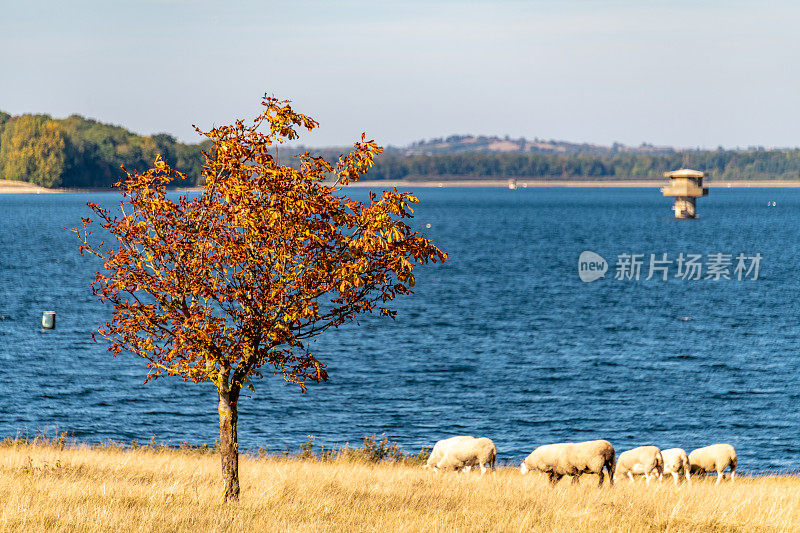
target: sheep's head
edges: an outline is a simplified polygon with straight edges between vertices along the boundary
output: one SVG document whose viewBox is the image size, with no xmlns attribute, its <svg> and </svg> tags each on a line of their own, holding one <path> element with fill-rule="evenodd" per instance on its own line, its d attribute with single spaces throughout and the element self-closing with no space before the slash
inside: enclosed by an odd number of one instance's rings
<svg viewBox="0 0 800 533">
<path fill-rule="evenodd" d="M 429 460 L 423 467 L 424 469 L 433 471 L 437 471 L 437 467 L 435 462 L 430 462 Z"/>
<path fill-rule="evenodd" d="M 439 467 L 438 469 L 437 463 L 428 462 L 422 467 L 426 470 L 432 471 L 435 473 L 439 472 Z"/>
<path fill-rule="evenodd" d="M 523 460 L 520 466 L 520 471 L 523 475 L 529 472 L 535 472 L 540 471 L 538 457 L 534 456 L 532 457 L 530 456 Z"/>
</svg>

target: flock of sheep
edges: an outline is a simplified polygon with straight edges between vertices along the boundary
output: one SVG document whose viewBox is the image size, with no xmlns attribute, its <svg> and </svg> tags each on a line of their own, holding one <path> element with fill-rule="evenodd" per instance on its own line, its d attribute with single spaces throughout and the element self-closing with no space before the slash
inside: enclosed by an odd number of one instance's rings
<svg viewBox="0 0 800 533">
<path fill-rule="evenodd" d="M 643 475 L 648 483 L 654 475 L 661 481 L 663 474 L 672 474 L 676 486 L 681 475 L 691 484 L 691 474 L 717 473 L 716 485 L 725 476 L 724 471 L 729 468 L 731 481 L 733 481 L 737 464 L 737 455 L 734 447 L 728 444 L 716 444 L 697 449 L 688 454 L 681 448 L 662 450 L 655 446 L 642 446 L 623 452 L 617 457 L 614 447 L 605 439 L 575 443 L 563 443 L 544 445 L 535 449 L 520 465 L 521 474 L 536 471 L 548 474 L 551 483 L 555 484 L 565 475 L 572 476 L 572 483 L 577 483 L 581 474 L 598 474 L 599 486 L 603 484 L 605 470 L 612 485 L 616 476 L 627 476 L 632 482 L 635 475 Z M 497 453 L 496 447 L 491 439 L 468 436 L 457 436 L 438 441 L 432 449 L 426 468 L 469 472 L 472 467 L 480 467 L 482 475 L 490 468 L 494 470 Z"/>
</svg>

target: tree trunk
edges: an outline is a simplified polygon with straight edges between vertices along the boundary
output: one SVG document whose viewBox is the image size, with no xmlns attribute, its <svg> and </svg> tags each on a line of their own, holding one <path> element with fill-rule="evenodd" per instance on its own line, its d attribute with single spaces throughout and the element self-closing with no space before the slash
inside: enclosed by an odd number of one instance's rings
<svg viewBox="0 0 800 533">
<path fill-rule="evenodd" d="M 238 393 L 226 392 L 219 392 L 219 401 L 220 449 L 224 493 L 223 502 L 238 502 L 240 489 L 238 470 L 238 436 L 237 432 L 238 410 Z"/>
</svg>

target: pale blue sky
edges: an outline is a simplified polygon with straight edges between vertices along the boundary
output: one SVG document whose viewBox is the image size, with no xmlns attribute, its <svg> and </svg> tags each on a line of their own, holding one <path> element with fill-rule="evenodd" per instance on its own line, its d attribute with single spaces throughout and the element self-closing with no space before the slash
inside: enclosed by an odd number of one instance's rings
<svg viewBox="0 0 800 533">
<path fill-rule="evenodd" d="M 383 144 L 405 144 L 415 140 L 453 134 L 492 134 L 592 142 L 638 144 L 642 142 L 680 146 L 800 146 L 800 4 L 786 1 L 480 1 L 375 1 L 213 2 L 181 0 L 121 1 L 38 1 L 0 0 L 0 109 L 11 113 L 42 112 L 60 117 L 75 113 L 122 125 L 143 134 L 165 131 L 183 140 L 196 140 L 190 124 L 206 127 L 254 115 L 264 91 L 294 101 L 297 109 L 321 121 L 319 132 L 301 139 L 308 145 L 350 144 L 363 131 Z"/>
</svg>

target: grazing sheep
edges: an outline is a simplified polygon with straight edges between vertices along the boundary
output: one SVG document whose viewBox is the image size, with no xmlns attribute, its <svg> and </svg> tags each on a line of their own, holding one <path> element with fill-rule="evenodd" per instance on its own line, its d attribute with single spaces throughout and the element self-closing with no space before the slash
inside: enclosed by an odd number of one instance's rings
<svg viewBox="0 0 800 533">
<path fill-rule="evenodd" d="M 733 481 L 737 464 L 737 455 L 734 447 L 728 444 L 715 444 L 692 451 L 689 455 L 690 470 L 692 474 L 703 474 L 713 472 L 717 472 L 717 479 L 715 484 L 719 484 L 724 475 L 724 470 L 729 467 L 731 472 L 731 481 Z"/>
<path fill-rule="evenodd" d="M 444 456 L 447 449 L 455 443 L 461 441 L 475 439 L 471 436 L 457 436 L 446 439 L 439 440 L 434 446 L 430 454 L 425 467 L 426 468 L 435 470 L 437 464 Z"/>
<path fill-rule="evenodd" d="M 486 472 L 488 465 L 494 472 L 497 452 L 496 447 L 491 439 L 483 437 L 484 438 L 473 438 L 456 440 L 451 443 L 444 449 L 444 453 L 442 457 L 435 465 L 434 469 L 450 469 L 457 470 L 462 469 L 466 472 L 469 472 L 473 466 L 480 466 L 482 475 Z"/>
<path fill-rule="evenodd" d="M 662 450 L 661 453 L 664 463 L 663 470 L 663 474 L 672 474 L 676 486 L 680 475 L 684 473 L 687 483 L 691 483 L 690 476 L 690 467 L 689 458 L 686 452 L 680 448 L 670 448 L 672 449 Z"/>
<path fill-rule="evenodd" d="M 609 476 L 609 483 L 613 486 L 613 476 L 615 461 L 615 451 L 612 445 L 604 439 L 577 443 L 564 443 L 545 445 L 537 448 L 521 463 L 520 470 L 522 474 L 532 471 L 544 472 L 548 474 L 550 483 L 554 485 L 565 475 L 573 476 L 572 483 L 577 483 L 581 475 L 585 473 L 597 474 L 599 478 L 598 486 L 602 486 L 604 478 L 603 469 L 605 468 Z"/>
<path fill-rule="evenodd" d="M 633 482 L 633 475 L 644 475 L 647 484 L 649 484 L 651 476 L 654 472 L 661 478 L 663 472 L 664 462 L 662 455 L 658 447 L 654 446 L 642 446 L 624 452 L 619 455 L 617 459 L 614 475 L 615 479 L 618 475 L 627 475 L 630 481 Z"/>
</svg>

